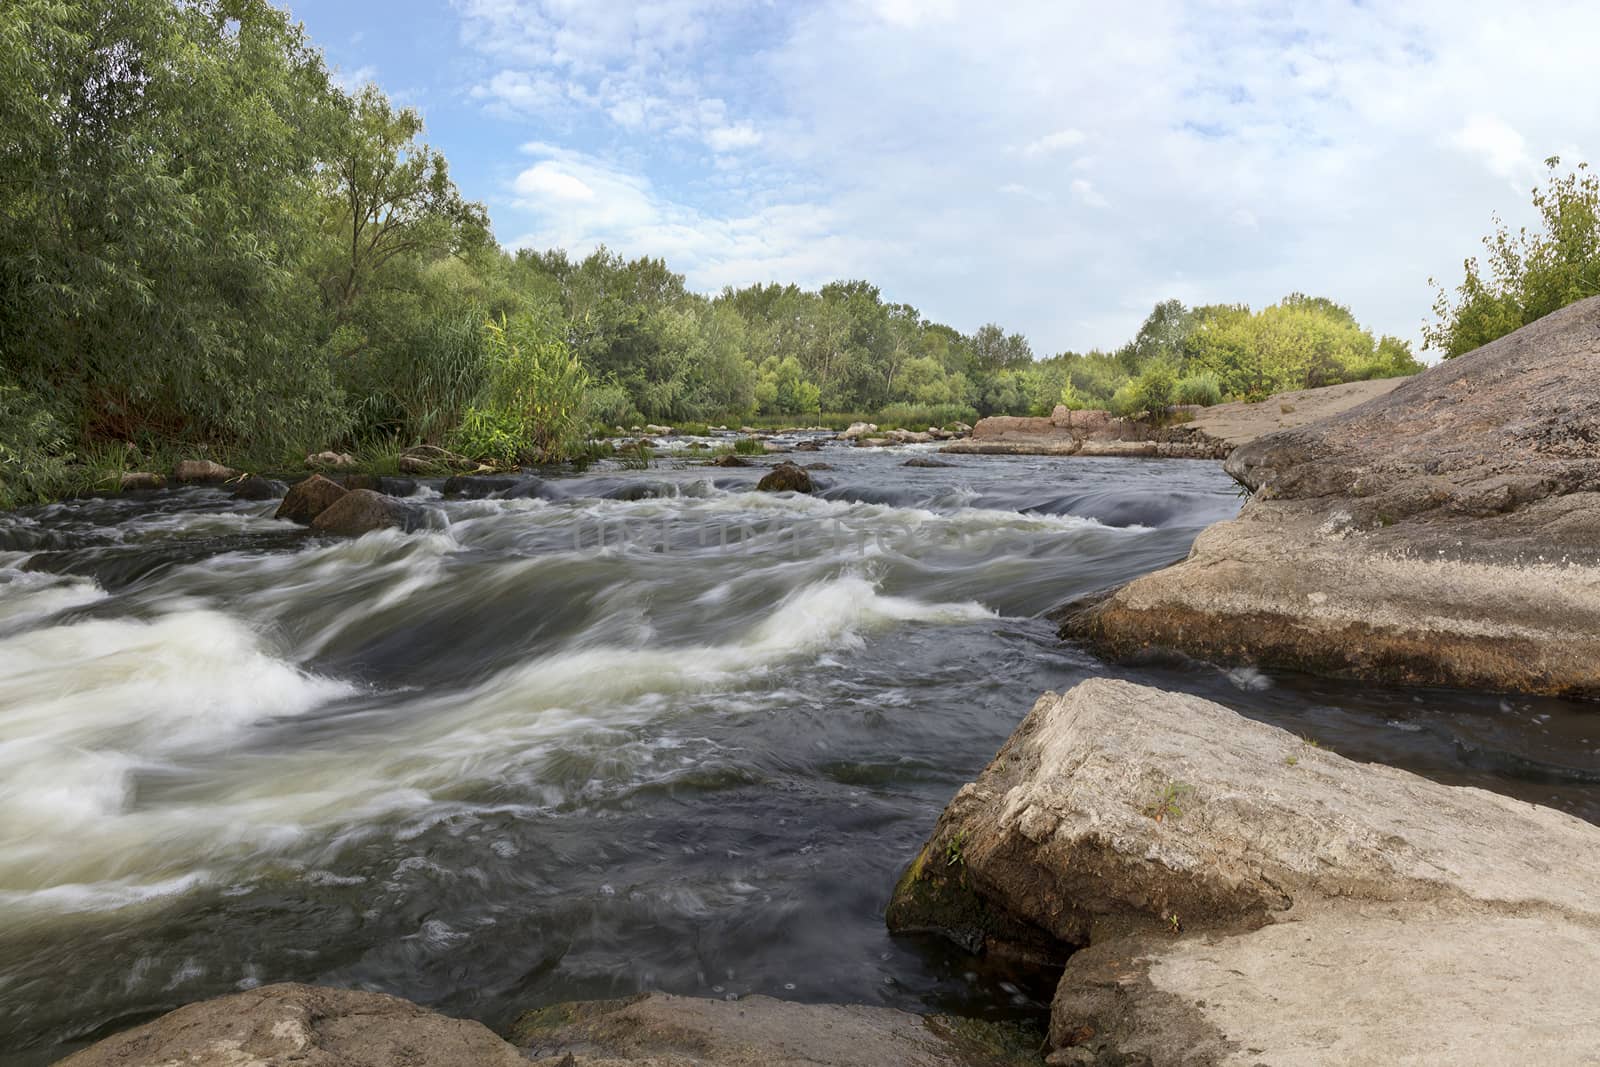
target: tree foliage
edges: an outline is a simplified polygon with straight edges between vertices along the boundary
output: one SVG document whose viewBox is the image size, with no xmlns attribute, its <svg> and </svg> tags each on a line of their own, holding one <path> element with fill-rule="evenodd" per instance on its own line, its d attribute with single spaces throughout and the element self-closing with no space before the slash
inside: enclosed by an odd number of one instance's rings
<svg viewBox="0 0 1600 1067">
<path fill-rule="evenodd" d="M 1471 257 L 1464 262 L 1464 279 L 1453 292 L 1436 285 L 1435 323 L 1424 327 L 1424 344 L 1448 359 L 1474 349 L 1580 299 L 1600 293 L 1600 181 L 1584 162 L 1563 175 L 1559 156 L 1546 159 L 1546 185 L 1532 189 L 1532 202 L 1541 222 L 1534 232 L 1523 227 L 1513 232 L 1496 215 L 1493 232 L 1483 239 L 1486 263 Z"/>
<path fill-rule="evenodd" d="M 342 90 L 298 25 L 266 0 L 10 0 L 0 13 L 0 501 L 40 499 L 81 454 L 151 455 L 175 448 L 258 459 L 374 441 L 446 444 L 499 463 L 568 456 L 592 426 L 880 411 L 898 423 L 967 421 L 980 415 L 1047 413 L 1058 403 L 1136 411 L 1417 369 L 1403 341 L 1373 338 L 1337 303 L 1296 295 L 1265 309 L 1160 303 L 1122 349 L 1037 359 L 1026 338 L 991 321 L 967 335 L 883 294 L 867 280 L 843 279 L 814 290 L 768 283 L 700 295 L 661 258 L 504 249 L 493 241 L 485 208 L 464 198 L 414 110 L 395 106 L 376 86 Z M 1470 267 L 1460 338 L 1485 334 L 1539 308 L 1594 291 L 1595 183 L 1584 172 L 1535 194 L 1549 231 L 1536 242 L 1500 236 L 1487 283 Z"/>
</svg>

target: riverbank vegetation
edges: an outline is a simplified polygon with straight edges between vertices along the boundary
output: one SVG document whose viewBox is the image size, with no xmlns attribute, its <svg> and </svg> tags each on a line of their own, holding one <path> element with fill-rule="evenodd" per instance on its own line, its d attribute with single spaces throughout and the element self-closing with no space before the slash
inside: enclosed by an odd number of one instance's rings
<svg viewBox="0 0 1600 1067">
<path fill-rule="evenodd" d="M 501 248 L 483 206 L 464 198 L 414 110 L 397 107 L 373 85 L 350 92 L 334 81 L 303 30 L 265 0 L 112 0 L 92 5 L 20 0 L 0 11 L 0 137 L 0 505 L 18 505 L 109 482 L 119 469 L 151 469 L 173 454 L 208 456 L 251 471 L 299 466 L 295 458 L 331 447 L 368 455 L 428 442 L 499 463 L 559 460 L 595 431 L 644 423 L 829 422 L 829 413 L 871 413 L 882 425 L 945 425 L 990 414 L 1044 414 L 1060 402 L 1128 413 L 1418 369 L 1403 341 L 1374 337 L 1332 301 L 1294 295 L 1271 307 L 1158 305 L 1132 341 L 1118 349 L 1037 358 L 1025 337 L 990 323 L 966 335 L 856 279 L 809 289 L 774 282 L 701 295 L 661 259 Z"/>
<path fill-rule="evenodd" d="M 1559 156 L 1545 159 L 1547 174 L 1543 188 L 1535 187 L 1530 195 L 1540 221 L 1536 228 L 1512 230 L 1496 215 L 1493 232 L 1483 239 L 1487 261 L 1470 258 L 1464 262 L 1464 280 L 1452 291 L 1436 284 L 1435 322 L 1424 328 L 1424 344 L 1447 358 L 1464 354 L 1572 303 L 1600 293 L 1600 181 L 1584 162 L 1564 174 Z"/>
</svg>

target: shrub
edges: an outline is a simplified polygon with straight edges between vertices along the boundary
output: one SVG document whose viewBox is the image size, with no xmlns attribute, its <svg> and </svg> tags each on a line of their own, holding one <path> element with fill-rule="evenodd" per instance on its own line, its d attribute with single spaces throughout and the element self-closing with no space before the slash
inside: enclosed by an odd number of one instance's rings
<svg viewBox="0 0 1600 1067">
<path fill-rule="evenodd" d="M 66 453 L 67 439 L 61 424 L 35 395 L 14 386 L 0 384 L 0 507 L 12 507 L 41 502 L 50 498 L 67 479 L 67 463 L 73 458 Z"/>
<path fill-rule="evenodd" d="M 590 381 L 551 320 L 529 314 L 486 323 L 487 383 L 472 406 L 468 408 L 455 437 L 458 449 L 476 459 L 503 464 L 529 461 L 554 462 L 575 454 L 584 439 L 587 422 L 586 392 Z"/>
<path fill-rule="evenodd" d="M 1172 366 L 1163 361 L 1147 365 L 1136 378 L 1131 379 L 1118 388 L 1111 401 L 1111 410 L 1116 414 L 1124 417 L 1145 414 L 1159 414 L 1171 403 L 1176 383 L 1176 375 Z"/>
<path fill-rule="evenodd" d="M 587 406 L 590 417 L 595 424 L 606 427 L 638 425 L 644 420 L 633 404 L 632 398 L 627 388 L 614 380 L 607 380 L 590 384 L 587 393 Z"/>
<path fill-rule="evenodd" d="M 959 404 L 918 405 L 906 403 L 889 404 L 881 409 L 872 421 L 885 428 L 895 427 L 921 430 L 931 426 L 943 427 L 958 422 L 973 423 L 978 418 L 977 411 L 969 405 Z"/>
<path fill-rule="evenodd" d="M 1174 403 L 1188 405 L 1211 406 L 1221 402 L 1222 392 L 1220 381 L 1214 374 L 1203 373 L 1187 376 L 1178 380 L 1173 387 Z"/>
<path fill-rule="evenodd" d="M 749 437 L 741 437 L 734 442 L 732 449 L 735 454 L 746 455 L 763 455 L 766 451 L 764 442 L 760 439 Z"/>
</svg>

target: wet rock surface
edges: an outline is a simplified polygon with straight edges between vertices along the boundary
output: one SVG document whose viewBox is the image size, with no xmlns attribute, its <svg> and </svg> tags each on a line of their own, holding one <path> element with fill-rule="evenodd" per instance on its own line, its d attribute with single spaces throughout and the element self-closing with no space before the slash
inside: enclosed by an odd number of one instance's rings
<svg viewBox="0 0 1600 1067">
<path fill-rule="evenodd" d="M 1600 965 L 1600 829 L 1564 814 L 1475 789 L 1443 786 L 1392 768 L 1353 762 L 1197 697 L 1098 678 L 1040 701 L 976 782 L 962 787 L 896 891 L 889 915 L 891 927 L 942 931 L 971 946 L 1073 949 L 1052 1007 L 1052 1062 L 1183 1064 L 1466 1062 L 1587 1062 L 1600 1053 L 1600 1012 L 1569 978 Z"/>
</svg>

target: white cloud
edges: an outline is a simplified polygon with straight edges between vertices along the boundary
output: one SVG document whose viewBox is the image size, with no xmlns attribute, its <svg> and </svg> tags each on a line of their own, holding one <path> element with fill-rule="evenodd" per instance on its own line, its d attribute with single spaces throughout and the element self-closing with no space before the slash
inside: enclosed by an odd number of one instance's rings
<svg viewBox="0 0 1600 1067">
<path fill-rule="evenodd" d="M 746 122 L 734 125 L 714 127 L 705 131 L 705 141 L 716 152 L 730 152 L 738 149 L 754 147 L 762 141 L 762 134 Z"/>
<path fill-rule="evenodd" d="M 1100 208 L 1108 206 L 1106 198 L 1096 190 L 1091 182 L 1086 179 L 1075 179 L 1070 183 L 1070 188 L 1076 199 L 1091 207 Z"/>
<path fill-rule="evenodd" d="M 836 277 L 838 264 L 905 253 L 905 249 L 842 233 L 841 220 L 831 210 L 807 203 L 773 203 L 737 212 L 717 213 L 677 201 L 659 191 L 649 179 L 612 162 L 588 154 L 541 143 L 523 146 L 527 153 L 544 158 L 519 173 L 513 182 L 516 206 L 524 213 L 530 226 L 510 243 L 515 247 L 561 247 L 580 257 L 602 244 L 627 256 L 664 256 L 673 268 L 685 272 L 691 285 L 709 291 L 757 280 L 819 285 Z"/>
<path fill-rule="evenodd" d="M 1070 128 L 1055 132 L 1037 139 L 1026 145 L 1023 150 L 1024 155 L 1031 157 L 1052 154 L 1061 150 L 1082 144 L 1086 140 L 1086 136 L 1081 130 Z"/>
<path fill-rule="evenodd" d="M 331 72 L 330 76 L 332 81 L 347 93 L 353 93 L 375 81 L 377 74 L 377 68 L 371 64 L 360 66 L 348 73 L 337 69 Z"/>
<path fill-rule="evenodd" d="M 1480 158 L 1491 172 L 1503 178 L 1511 178 L 1530 164 L 1523 136 L 1502 119 L 1492 115 L 1474 115 L 1457 131 L 1452 140 L 1457 147 Z"/>
<path fill-rule="evenodd" d="M 992 0 L 824 0 L 801 6 L 750 0 L 648 0 L 631 6 L 564 0 L 454 0 L 481 68 L 473 94 L 482 105 L 591 152 L 551 149 L 521 171 L 513 214 L 498 221 L 532 241 L 664 255 L 698 285 L 868 276 L 892 296 L 965 330 L 993 318 L 1029 334 L 1037 352 L 1120 343 L 1157 298 L 1267 303 L 1296 288 L 1335 297 L 1381 331 L 1414 337 L 1431 303 L 1427 277 L 1450 278 L 1499 210 L 1513 225 L 1527 216 L 1526 189 L 1538 160 L 1556 151 L 1572 163 L 1600 136 L 1600 116 L 1559 103 L 1600 98 L 1599 5 L 1547 0 L 1535 19 L 1493 0 L 1420 0 L 1404 5 L 1248 0 L 1160 0 L 1118 7 L 1085 0 L 1015 0 L 999 18 Z M 556 184 L 557 174 L 592 190 L 592 200 L 563 199 Z"/>
</svg>

